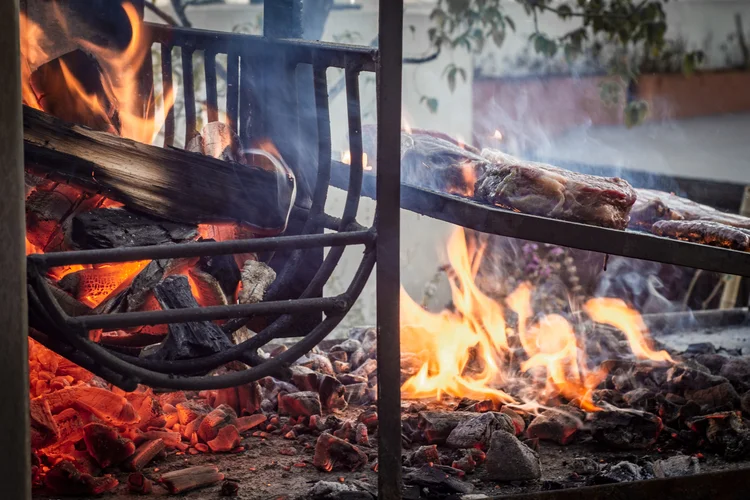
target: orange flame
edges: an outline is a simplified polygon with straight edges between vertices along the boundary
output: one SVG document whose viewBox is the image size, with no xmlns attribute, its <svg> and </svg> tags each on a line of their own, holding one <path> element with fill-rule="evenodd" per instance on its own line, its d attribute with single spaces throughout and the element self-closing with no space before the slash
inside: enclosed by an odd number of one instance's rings
<svg viewBox="0 0 750 500">
<path fill-rule="evenodd" d="M 532 285 L 523 282 L 506 298 L 507 308 L 517 316 L 517 327 L 515 332 L 506 326 L 506 312 L 503 305 L 484 294 L 478 287 L 475 280 L 485 247 L 468 245 L 463 228 L 454 232 L 447 245 L 454 310 L 444 310 L 439 313 L 428 312 L 412 300 L 402 288 L 401 295 L 401 351 L 415 355 L 421 364 L 418 372 L 402 385 L 402 395 L 406 398 L 440 398 L 444 395 L 477 399 L 489 399 L 502 403 L 515 402 L 515 395 L 525 404 L 541 405 L 558 396 L 573 401 L 588 412 L 597 410 L 590 393 L 603 381 L 606 374 L 602 369 L 590 366 L 576 336 L 574 326 L 560 314 L 549 314 L 530 325 L 534 313 L 532 307 Z M 639 358 L 672 362 L 667 352 L 651 350 L 647 338 L 648 332 L 640 315 L 618 299 L 590 299 L 584 308 L 593 321 L 611 325 L 623 331 L 635 356 Z M 527 358 L 520 365 L 520 376 L 510 364 L 515 354 L 510 348 L 512 336 L 516 336 Z M 514 397 L 503 390 L 513 382 Z"/>
<path fill-rule="evenodd" d="M 35 109 L 42 110 L 37 97 L 31 86 L 31 63 L 35 61 L 39 61 L 43 60 L 47 57 L 45 52 L 37 42 L 43 37 L 43 31 L 40 26 L 30 20 L 21 12 L 19 18 L 21 65 L 21 77 L 22 99 L 25 104 Z"/>
<path fill-rule="evenodd" d="M 351 151 L 347 150 L 341 153 L 341 162 L 347 165 L 351 165 Z M 362 156 L 362 160 L 363 170 L 368 171 L 373 170 L 373 166 L 368 163 L 368 154 L 363 152 Z"/>
<path fill-rule="evenodd" d="M 500 131 L 496 129 L 491 137 L 499 141 L 502 141 L 503 139 L 503 135 Z"/>
</svg>

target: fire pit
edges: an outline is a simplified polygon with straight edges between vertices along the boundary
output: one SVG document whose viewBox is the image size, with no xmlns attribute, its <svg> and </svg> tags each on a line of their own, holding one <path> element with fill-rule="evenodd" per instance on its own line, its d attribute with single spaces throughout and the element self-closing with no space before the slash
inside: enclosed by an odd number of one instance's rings
<svg viewBox="0 0 750 500">
<path fill-rule="evenodd" d="M 131 36 L 106 46 L 84 38 L 38 66 L 23 65 L 30 385 L 23 379 L 23 397 L 30 393 L 30 432 L 33 463 L 7 482 L 20 495 L 29 476 L 38 496 L 82 495 L 204 494 L 260 498 L 473 498 L 522 493 L 527 498 L 665 495 L 686 498 L 743 498 L 750 452 L 750 365 L 735 345 L 722 342 L 746 326 L 747 310 L 646 314 L 633 297 L 597 293 L 581 269 L 623 266 L 621 256 L 750 277 L 744 221 L 718 227 L 673 208 L 663 192 L 648 230 L 624 227 L 637 194 L 626 181 L 591 177 L 478 150 L 438 133 L 405 130 L 399 150 L 401 11 L 381 1 L 380 49 L 300 41 L 298 1 L 266 4 L 266 38 L 144 24 L 138 4 L 125 3 L 118 14 Z M 449 264 L 442 269 L 453 293 L 449 306 L 435 313 L 398 288 L 399 206 L 460 225 L 447 245 Z M 345 164 L 332 160 L 326 69 L 344 70 L 350 142 Z M 325 340 L 359 295 L 377 260 L 378 327 L 352 330 L 346 339 Z M 345 294 L 322 298 L 321 293 L 347 245 L 364 245 L 362 261 Z M 379 79 L 377 132 L 362 128 L 357 76 L 374 71 Z M 542 210 L 551 184 L 607 206 L 608 211 Z M 181 51 L 181 99 L 185 107 L 184 149 L 175 148 L 176 140 L 174 49 Z M 199 129 L 193 56 L 202 55 L 206 87 L 206 122 Z M 361 196 L 378 198 L 375 227 L 364 227 L 355 221 Z M 341 218 L 323 211 L 329 184 L 348 191 Z M 149 145 L 155 134 L 156 103 L 163 107 L 163 148 Z M 521 196 L 497 188 L 510 170 L 521 180 Z M 38 36 L 45 23 L 22 15 L 22 37 Z M 658 232 L 661 222 L 697 222 L 690 232 Z M 50 47 L 26 43 L 22 56 L 25 64 Z M 150 47 L 159 46 L 161 81 L 155 86 Z M 65 5 L 54 14 L 58 28 L 67 29 Z M 225 112 L 219 104 L 219 80 L 227 83 Z M 676 342 L 673 337 L 706 337 L 716 341 Z M 554 176 L 554 183 L 534 184 L 541 174 Z"/>
</svg>

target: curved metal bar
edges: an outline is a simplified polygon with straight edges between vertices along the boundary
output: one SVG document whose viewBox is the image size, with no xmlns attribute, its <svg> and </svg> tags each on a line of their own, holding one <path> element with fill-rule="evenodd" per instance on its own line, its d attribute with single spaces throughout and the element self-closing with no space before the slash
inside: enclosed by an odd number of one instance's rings
<svg viewBox="0 0 750 500">
<path fill-rule="evenodd" d="M 62 332 L 70 345 L 88 355 L 93 361 L 124 375 L 129 375 L 132 381 L 149 385 L 153 387 L 176 390 L 203 390 L 227 388 L 245 384 L 269 375 L 298 359 L 325 338 L 347 313 L 345 311 L 328 317 L 299 342 L 277 357 L 249 370 L 211 377 L 190 377 L 180 378 L 147 370 L 124 361 L 103 347 L 89 341 L 79 334 L 84 332 L 66 331 Z M 375 262 L 376 257 L 375 252 L 370 250 L 366 254 L 346 293 L 357 297 L 364 287 Z M 50 311 L 53 316 L 59 314 L 55 310 L 54 299 L 48 290 L 39 296 L 41 304 Z M 31 274 L 42 280 L 37 269 Z"/>
</svg>

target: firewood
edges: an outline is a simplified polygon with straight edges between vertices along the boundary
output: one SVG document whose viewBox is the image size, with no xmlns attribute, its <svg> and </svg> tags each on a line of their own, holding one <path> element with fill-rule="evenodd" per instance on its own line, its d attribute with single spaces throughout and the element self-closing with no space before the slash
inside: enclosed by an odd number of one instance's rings
<svg viewBox="0 0 750 500">
<path fill-rule="evenodd" d="M 124 398 L 108 390 L 95 387 L 77 386 L 53 392 L 42 397 L 50 404 L 51 413 L 55 414 L 70 407 L 77 407 L 90 412 L 102 420 L 116 426 L 123 426 L 137 423 L 139 417 L 130 403 Z"/>
<path fill-rule="evenodd" d="M 164 427 L 166 422 L 161 404 L 156 399 L 153 395 L 145 392 L 135 392 L 131 393 L 127 393 L 123 396 L 132 404 L 140 418 L 138 428 L 145 431 L 150 428 L 157 428 Z"/>
<path fill-rule="evenodd" d="M 113 248 L 124 247 L 157 245 L 169 243 L 180 243 L 194 240 L 198 235 L 197 227 L 193 225 L 176 223 L 133 212 L 125 208 L 100 208 L 95 210 L 79 213 L 72 218 L 70 227 L 69 238 L 76 248 L 83 249 Z"/>
<path fill-rule="evenodd" d="M 295 177 L 281 162 L 264 155 L 253 155 L 262 165 L 241 165 L 175 149 L 152 146 L 74 125 L 70 125 L 29 107 L 24 107 L 24 129 L 25 159 L 27 168 L 60 178 L 94 193 L 104 192 L 108 198 L 125 203 L 131 208 L 165 219 L 188 223 L 233 221 L 244 221 L 259 232 L 277 234 L 284 231 L 295 194 Z"/>
<path fill-rule="evenodd" d="M 323 433 L 319 437 L 316 443 L 313 461 L 313 465 L 320 470 L 328 472 L 332 471 L 335 467 L 342 467 L 351 470 L 356 470 L 360 469 L 366 465 L 368 461 L 367 456 L 355 446 L 328 433 Z"/>
<path fill-rule="evenodd" d="M 117 430 L 104 424 L 93 422 L 84 427 L 84 442 L 89 453 L 97 462 L 101 467 L 105 468 L 111 465 L 117 465 L 134 454 L 136 448 L 133 442 L 129 439 L 121 437 Z"/>
<path fill-rule="evenodd" d="M 85 423 L 80 414 L 74 408 L 69 408 L 54 416 L 54 418 L 59 434 L 57 440 L 50 446 L 41 450 L 44 454 L 51 455 L 57 454 L 64 449 L 69 448 L 83 438 L 83 430 Z"/>
<path fill-rule="evenodd" d="M 139 472 L 133 472 L 128 477 L 128 490 L 133 493 L 145 495 L 152 493 L 153 485 L 152 481 Z"/>
<path fill-rule="evenodd" d="M 145 442 L 138 446 L 134 453 L 127 461 L 124 466 L 125 469 L 131 471 L 138 471 L 147 465 L 160 453 L 167 447 L 162 439 L 153 439 Z"/>
<path fill-rule="evenodd" d="M 207 123 L 203 128 L 200 134 L 197 134 L 189 143 L 189 150 L 226 161 L 244 163 L 244 154 L 242 150 L 242 145 L 236 133 L 226 124 L 219 121 Z"/>
<path fill-rule="evenodd" d="M 60 495 L 78 495 L 82 496 L 97 495 L 110 491 L 117 487 L 118 483 L 117 479 L 110 476 L 94 477 L 90 474 L 80 472 L 69 460 L 63 460 L 54 466 L 46 475 L 44 479 L 44 484 L 53 494 Z"/>
<path fill-rule="evenodd" d="M 255 261 L 247 261 L 244 266 L 241 272 L 242 280 L 242 287 L 239 293 L 238 301 L 242 304 L 248 304 L 261 302 L 267 290 L 276 278 L 276 274 L 274 270 L 264 263 Z"/>
<path fill-rule="evenodd" d="M 31 445 L 33 449 L 41 448 L 49 445 L 55 442 L 59 437 L 59 431 L 56 423 L 52 415 L 48 402 L 40 398 L 30 399 Z"/>
<path fill-rule="evenodd" d="M 216 438 L 222 428 L 232 424 L 236 426 L 237 420 L 237 416 L 234 409 L 226 405 L 220 405 L 209 413 L 203 420 L 198 430 L 198 435 L 203 442 L 207 443 Z"/>
<path fill-rule="evenodd" d="M 428 444 L 444 444 L 452 431 L 462 422 L 473 418 L 478 415 L 472 412 L 456 411 L 425 411 L 419 413 L 419 428 L 424 432 L 425 440 Z"/>
<path fill-rule="evenodd" d="M 213 354 L 228 349 L 232 344 L 222 330 L 210 321 L 169 324 L 169 335 L 160 348 L 150 355 L 151 359 L 166 360 L 188 359 Z M 193 296 L 187 278 L 183 276 L 178 275 L 169 277 L 154 288 L 154 293 L 163 310 L 198 307 L 198 303 Z"/>
<path fill-rule="evenodd" d="M 218 468 L 214 466 L 197 466 L 163 474 L 160 481 L 165 484 L 171 494 L 178 494 L 202 487 L 214 484 L 224 479 L 224 474 L 218 472 Z"/>
<path fill-rule="evenodd" d="M 227 305 L 229 302 L 217 279 L 208 273 L 196 268 L 191 268 L 188 272 L 191 284 L 196 294 L 197 301 L 203 306 Z M 221 324 L 225 321 L 217 321 L 217 324 Z"/>
</svg>

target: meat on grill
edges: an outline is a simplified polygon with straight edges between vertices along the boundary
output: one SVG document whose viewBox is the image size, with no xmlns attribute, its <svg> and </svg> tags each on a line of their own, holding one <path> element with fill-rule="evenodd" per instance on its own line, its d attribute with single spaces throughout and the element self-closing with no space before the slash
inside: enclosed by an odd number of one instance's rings
<svg viewBox="0 0 750 500">
<path fill-rule="evenodd" d="M 619 229 L 627 228 L 631 208 L 636 200 L 636 193 L 627 181 L 619 178 L 602 177 L 573 172 L 541 163 L 524 161 L 496 150 L 484 150 L 481 155 L 491 162 L 479 178 L 475 187 L 475 197 L 499 206 L 531 214 Z"/>
<path fill-rule="evenodd" d="M 422 132 L 407 133 L 403 132 L 401 136 L 401 150 L 402 182 L 433 190 L 470 197 L 474 195 L 474 186 L 477 179 L 488 166 L 487 160 L 457 144 L 435 134 Z"/>
<path fill-rule="evenodd" d="M 662 220 L 654 223 L 651 229 L 654 234 L 687 241 L 745 251 L 750 250 L 750 230 L 735 227 L 711 221 L 697 220 Z"/>
<path fill-rule="evenodd" d="M 735 214 L 722 212 L 709 206 L 697 203 L 685 198 L 661 191 L 646 189 L 636 189 L 637 199 L 631 213 L 630 227 L 634 228 L 650 230 L 656 221 L 669 220 L 697 220 L 717 223 L 740 228 L 750 229 L 750 218 Z"/>
</svg>

